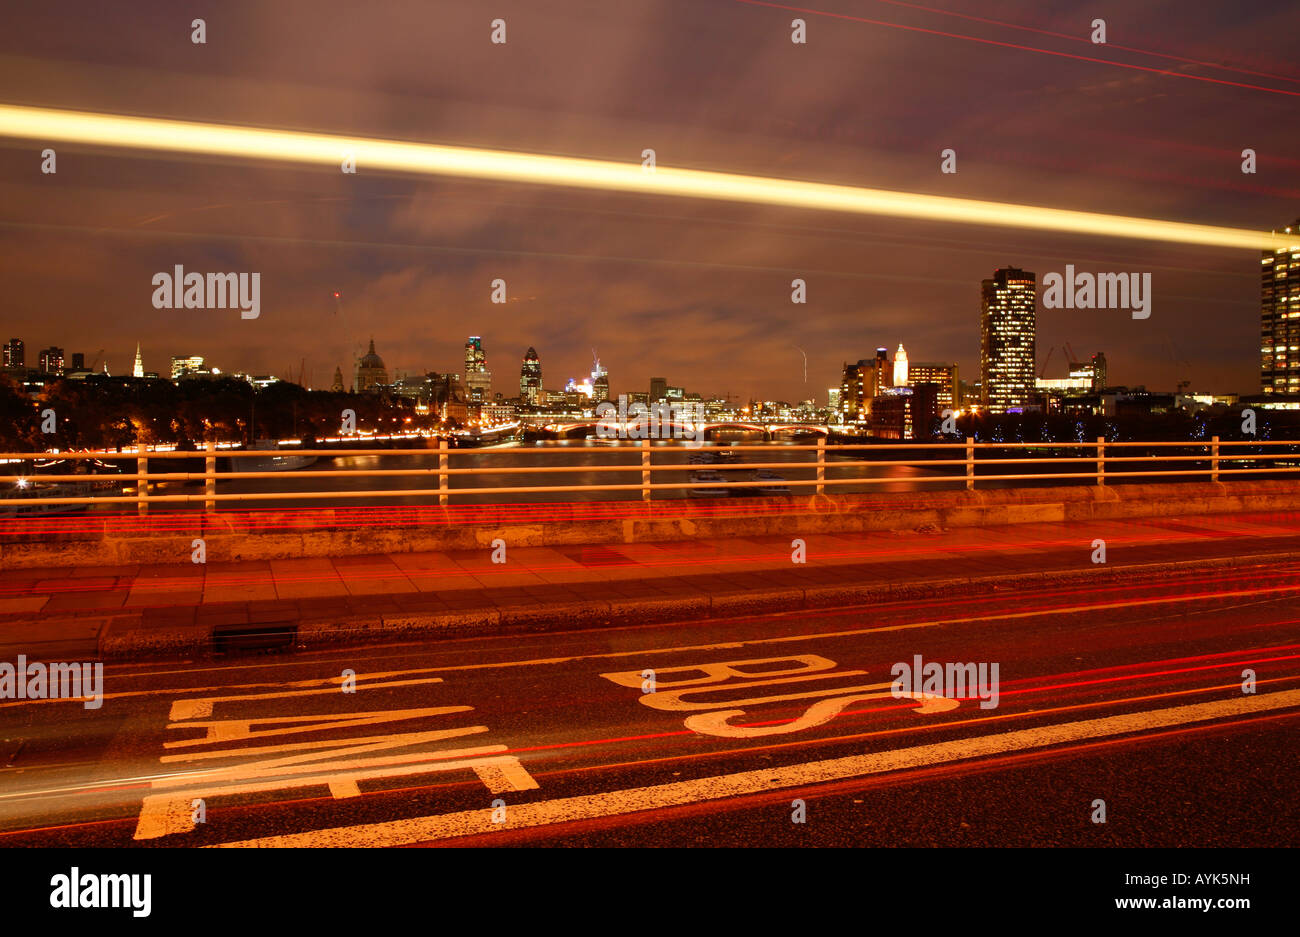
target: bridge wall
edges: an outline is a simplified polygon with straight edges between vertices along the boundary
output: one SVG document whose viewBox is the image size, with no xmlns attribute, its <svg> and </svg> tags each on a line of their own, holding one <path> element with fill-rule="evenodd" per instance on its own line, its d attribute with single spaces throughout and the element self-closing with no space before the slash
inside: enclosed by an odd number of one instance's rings
<svg viewBox="0 0 1300 937">
<path fill-rule="evenodd" d="M 0 529 L 0 569 L 190 564 L 194 538 L 203 538 L 208 562 L 491 548 L 492 540 L 502 537 L 512 547 L 662 541 L 768 535 L 790 535 L 1006 525 L 1020 523 L 1104 520 L 1243 512 L 1292 512 L 1300 505 L 1300 481 L 1234 481 L 1230 483 L 1178 483 L 856 495 L 845 494 L 775 499 L 661 502 L 647 512 L 640 503 L 601 505 L 614 516 L 591 517 L 592 503 L 539 505 L 538 521 L 531 520 L 517 508 L 485 508 L 467 523 L 455 509 L 425 508 L 425 522 L 418 525 L 364 524 L 367 509 L 261 512 L 257 515 L 187 512 L 156 517 L 157 529 L 144 532 L 121 519 L 81 517 L 61 531 L 48 520 L 32 523 L 37 532 L 21 533 L 14 525 Z"/>
</svg>

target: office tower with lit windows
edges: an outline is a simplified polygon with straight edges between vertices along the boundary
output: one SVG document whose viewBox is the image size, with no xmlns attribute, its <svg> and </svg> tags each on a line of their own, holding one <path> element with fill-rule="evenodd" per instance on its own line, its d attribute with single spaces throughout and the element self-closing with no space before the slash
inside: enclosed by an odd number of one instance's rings
<svg viewBox="0 0 1300 937">
<path fill-rule="evenodd" d="M 908 382 L 912 387 L 924 384 L 933 384 L 937 386 L 937 405 L 940 415 L 945 408 L 955 411 L 960 409 L 959 376 L 957 363 L 925 362 L 910 362 L 908 368 Z"/>
<path fill-rule="evenodd" d="M 845 364 L 843 368 L 839 404 L 843 423 L 864 423 L 871 416 L 872 402 L 890 383 L 891 373 L 887 349 L 882 347 L 877 349 L 875 358 L 861 359 L 855 364 Z"/>
<path fill-rule="evenodd" d="M 1295 234 L 1295 243 L 1264 252 L 1261 261 L 1261 389 L 1264 394 L 1300 394 L 1300 218 L 1294 224 L 1274 234 Z"/>
<path fill-rule="evenodd" d="M 41 373 L 49 375 L 62 375 L 64 371 L 64 350 L 55 346 L 50 346 L 49 348 L 43 349 L 39 352 L 38 363 Z"/>
<path fill-rule="evenodd" d="M 593 348 L 593 368 L 591 373 L 592 397 L 592 402 L 597 404 L 609 399 L 609 390 L 608 371 L 602 365 Z"/>
<path fill-rule="evenodd" d="M 1104 352 L 1097 352 L 1091 357 L 1092 378 L 1093 384 L 1092 388 L 1093 392 L 1099 392 L 1109 386 L 1108 383 L 1108 374 L 1106 358 Z"/>
<path fill-rule="evenodd" d="M 542 374 L 540 362 L 537 352 L 533 347 L 529 347 L 523 359 L 520 375 L 520 399 L 535 407 L 539 402 L 542 390 Z"/>
<path fill-rule="evenodd" d="M 992 278 L 982 281 L 981 322 L 981 381 L 984 406 L 993 413 L 1021 412 L 1031 404 L 1035 391 L 1036 278 L 1034 273 L 1010 267 L 996 269 Z"/>
<path fill-rule="evenodd" d="M 171 356 L 170 378 L 175 381 L 188 371 L 197 371 L 203 369 L 205 358 L 199 355 L 189 356 Z"/>
<path fill-rule="evenodd" d="M 25 367 L 25 345 L 21 339 L 13 338 L 3 346 L 3 364 L 4 368 L 21 369 Z"/>
<path fill-rule="evenodd" d="M 479 403 L 491 398 L 491 373 L 486 367 L 485 353 L 482 346 L 482 339 L 478 336 L 470 336 L 465 345 L 465 386 L 468 402 Z"/>
</svg>

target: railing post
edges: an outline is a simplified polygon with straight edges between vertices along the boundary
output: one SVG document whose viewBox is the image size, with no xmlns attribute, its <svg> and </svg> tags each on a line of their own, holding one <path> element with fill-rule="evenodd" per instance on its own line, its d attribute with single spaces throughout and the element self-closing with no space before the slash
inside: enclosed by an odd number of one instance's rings
<svg viewBox="0 0 1300 937">
<path fill-rule="evenodd" d="M 205 500 L 205 512 L 213 512 L 217 509 L 214 497 L 216 488 L 216 459 L 215 455 L 216 443 L 210 440 L 205 443 L 205 474 L 204 481 L 207 500 Z"/>
<path fill-rule="evenodd" d="M 966 437 L 966 490 L 973 490 L 975 485 L 975 450 L 974 439 L 971 437 Z"/>
<path fill-rule="evenodd" d="M 826 437 L 819 436 L 817 443 L 816 457 L 817 455 L 816 476 L 817 483 L 816 490 L 816 495 L 823 495 L 825 492 L 825 455 Z"/>
<path fill-rule="evenodd" d="M 137 445 L 137 475 L 142 477 L 137 479 L 137 511 L 139 516 L 145 516 L 148 512 L 148 490 L 146 445 L 140 441 Z"/>
<path fill-rule="evenodd" d="M 646 502 L 651 501 L 652 493 L 650 488 L 651 480 L 651 460 L 650 439 L 641 439 L 640 445 L 642 470 L 641 475 L 641 499 Z"/>
<path fill-rule="evenodd" d="M 1211 481 L 1216 484 L 1219 480 L 1219 444 L 1220 438 L 1217 434 L 1212 437 L 1211 454 Z"/>
<path fill-rule="evenodd" d="M 1097 483 L 1100 487 L 1105 485 L 1105 459 L 1104 452 L 1105 436 L 1100 436 L 1096 438 L 1097 454 Z"/>
<path fill-rule="evenodd" d="M 448 439 L 442 436 L 439 440 L 439 506 L 446 506 L 449 502 L 449 477 L 446 473 L 449 466 Z"/>
</svg>

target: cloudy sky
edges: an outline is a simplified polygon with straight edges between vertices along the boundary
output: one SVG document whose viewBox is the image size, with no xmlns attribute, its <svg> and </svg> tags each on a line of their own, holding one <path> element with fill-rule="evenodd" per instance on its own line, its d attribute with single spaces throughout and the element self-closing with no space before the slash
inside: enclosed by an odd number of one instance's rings
<svg viewBox="0 0 1300 937">
<path fill-rule="evenodd" d="M 1094 0 L 1045 4 L 1023 0 L 799 0 L 804 12 L 746 0 L 558 0 L 524 2 L 135 0 L 11 5 L 0 33 L 0 102 L 632 161 L 652 147 L 660 164 L 1259 229 L 1279 228 L 1300 218 L 1300 73 L 1293 56 L 1300 15 L 1293 1 Z M 967 380 L 978 378 L 979 281 L 1006 263 L 1032 270 L 1151 271 L 1152 317 L 1136 322 L 1124 311 L 1039 310 L 1038 361 L 1056 345 L 1046 376 L 1063 376 L 1065 342 L 1080 356 L 1105 350 L 1113 382 L 1170 389 L 1183 378 L 1204 392 L 1258 391 L 1259 259 L 1257 252 L 646 196 L 300 167 L 249 160 L 177 158 L 59 145 L 56 175 L 40 174 L 39 140 L 0 140 L 0 331 L 26 340 L 29 362 L 49 343 L 92 356 L 101 346 L 113 373 L 127 372 L 138 340 L 148 369 L 166 371 L 171 354 L 203 354 L 222 369 L 304 375 L 320 388 L 372 338 L 391 371 L 460 370 L 465 335 L 482 334 L 496 390 L 514 394 L 524 349 L 537 347 L 548 388 L 588 371 L 595 346 L 617 391 L 646 390 L 652 374 L 703 393 L 824 400 L 843 363 L 903 342 L 913 360 L 956 360 Z M 189 271 L 260 271 L 263 313 L 253 321 L 227 311 L 153 309 L 151 277 L 179 263 Z M 506 279 L 510 303 L 491 305 L 490 282 Z M 790 304 L 791 278 L 807 281 L 807 305 Z M 956 149 L 958 173 L 940 174 L 940 150 Z M 1107 46 L 1088 42 L 1094 18 L 1106 20 Z M 506 19 L 507 43 L 490 43 L 491 19 Z M 793 17 L 807 20 L 807 44 L 790 42 Z M 192 18 L 206 18 L 207 44 L 191 42 Z M 1258 173 L 1242 174 L 1240 152 L 1257 150 Z"/>
</svg>

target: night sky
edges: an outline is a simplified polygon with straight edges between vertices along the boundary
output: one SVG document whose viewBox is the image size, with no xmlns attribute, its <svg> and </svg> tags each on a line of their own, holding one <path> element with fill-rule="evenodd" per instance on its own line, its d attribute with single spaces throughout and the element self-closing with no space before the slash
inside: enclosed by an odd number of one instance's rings
<svg viewBox="0 0 1300 937">
<path fill-rule="evenodd" d="M 0 102 L 636 161 L 650 147 L 662 164 L 1268 230 L 1300 218 L 1300 70 L 1294 58 L 1300 11 L 1295 2 L 1007 2 L 811 0 L 803 13 L 735 0 L 446 3 L 312 0 L 7 3 L 0 35 Z M 0 140 L 0 332 L 25 339 L 29 366 L 44 345 L 106 356 L 113 374 L 128 373 L 138 340 L 148 369 L 167 373 L 170 355 L 203 354 L 220 369 L 306 376 L 319 389 L 372 337 L 390 372 L 461 371 L 465 336 L 482 334 L 496 390 L 515 395 L 523 351 L 536 346 L 548 389 L 585 374 L 597 347 L 615 393 L 647 389 L 652 374 L 700 393 L 825 401 L 843 363 L 904 342 L 912 360 L 957 360 L 966 380 L 978 379 L 980 281 L 1002 264 L 1035 271 L 1151 271 L 1154 281 L 1151 319 L 1134 322 L 1126 311 L 1039 310 L 1038 357 L 1068 341 L 1080 357 L 1105 350 L 1112 382 L 1170 390 L 1183 378 L 1202 392 L 1258 392 L 1259 253 L 667 198 L 298 167 L 58 146 L 58 174 L 40 174 L 40 141 Z M 236 311 L 154 310 L 150 277 L 178 264 L 192 271 L 260 271 L 262 317 L 243 322 Z M 1107 20 L 1108 47 L 1086 42 L 1096 17 Z M 790 304 L 791 278 L 808 281 L 808 305 Z M 490 282 L 505 278 L 512 302 L 491 305 Z M 808 44 L 789 41 L 794 16 L 808 20 Z M 190 19 L 207 19 L 207 45 L 191 43 Z M 488 42 L 492 18 L 507 20 L 507 44 Z M 941 175 L 939 152 L 957 150 L 958 173 Z M 1244 147 L 1258 151 L 1258 174 L 1239 171 Z M 1231 67 L 1219 68 L 1115 48 L 1119 45 Z M 1064 376 L 1065 354 L 1057 348 L 1046 376 Z M 1154 71 L 1070 58 L 1101 58 Z"/>
</svg>

